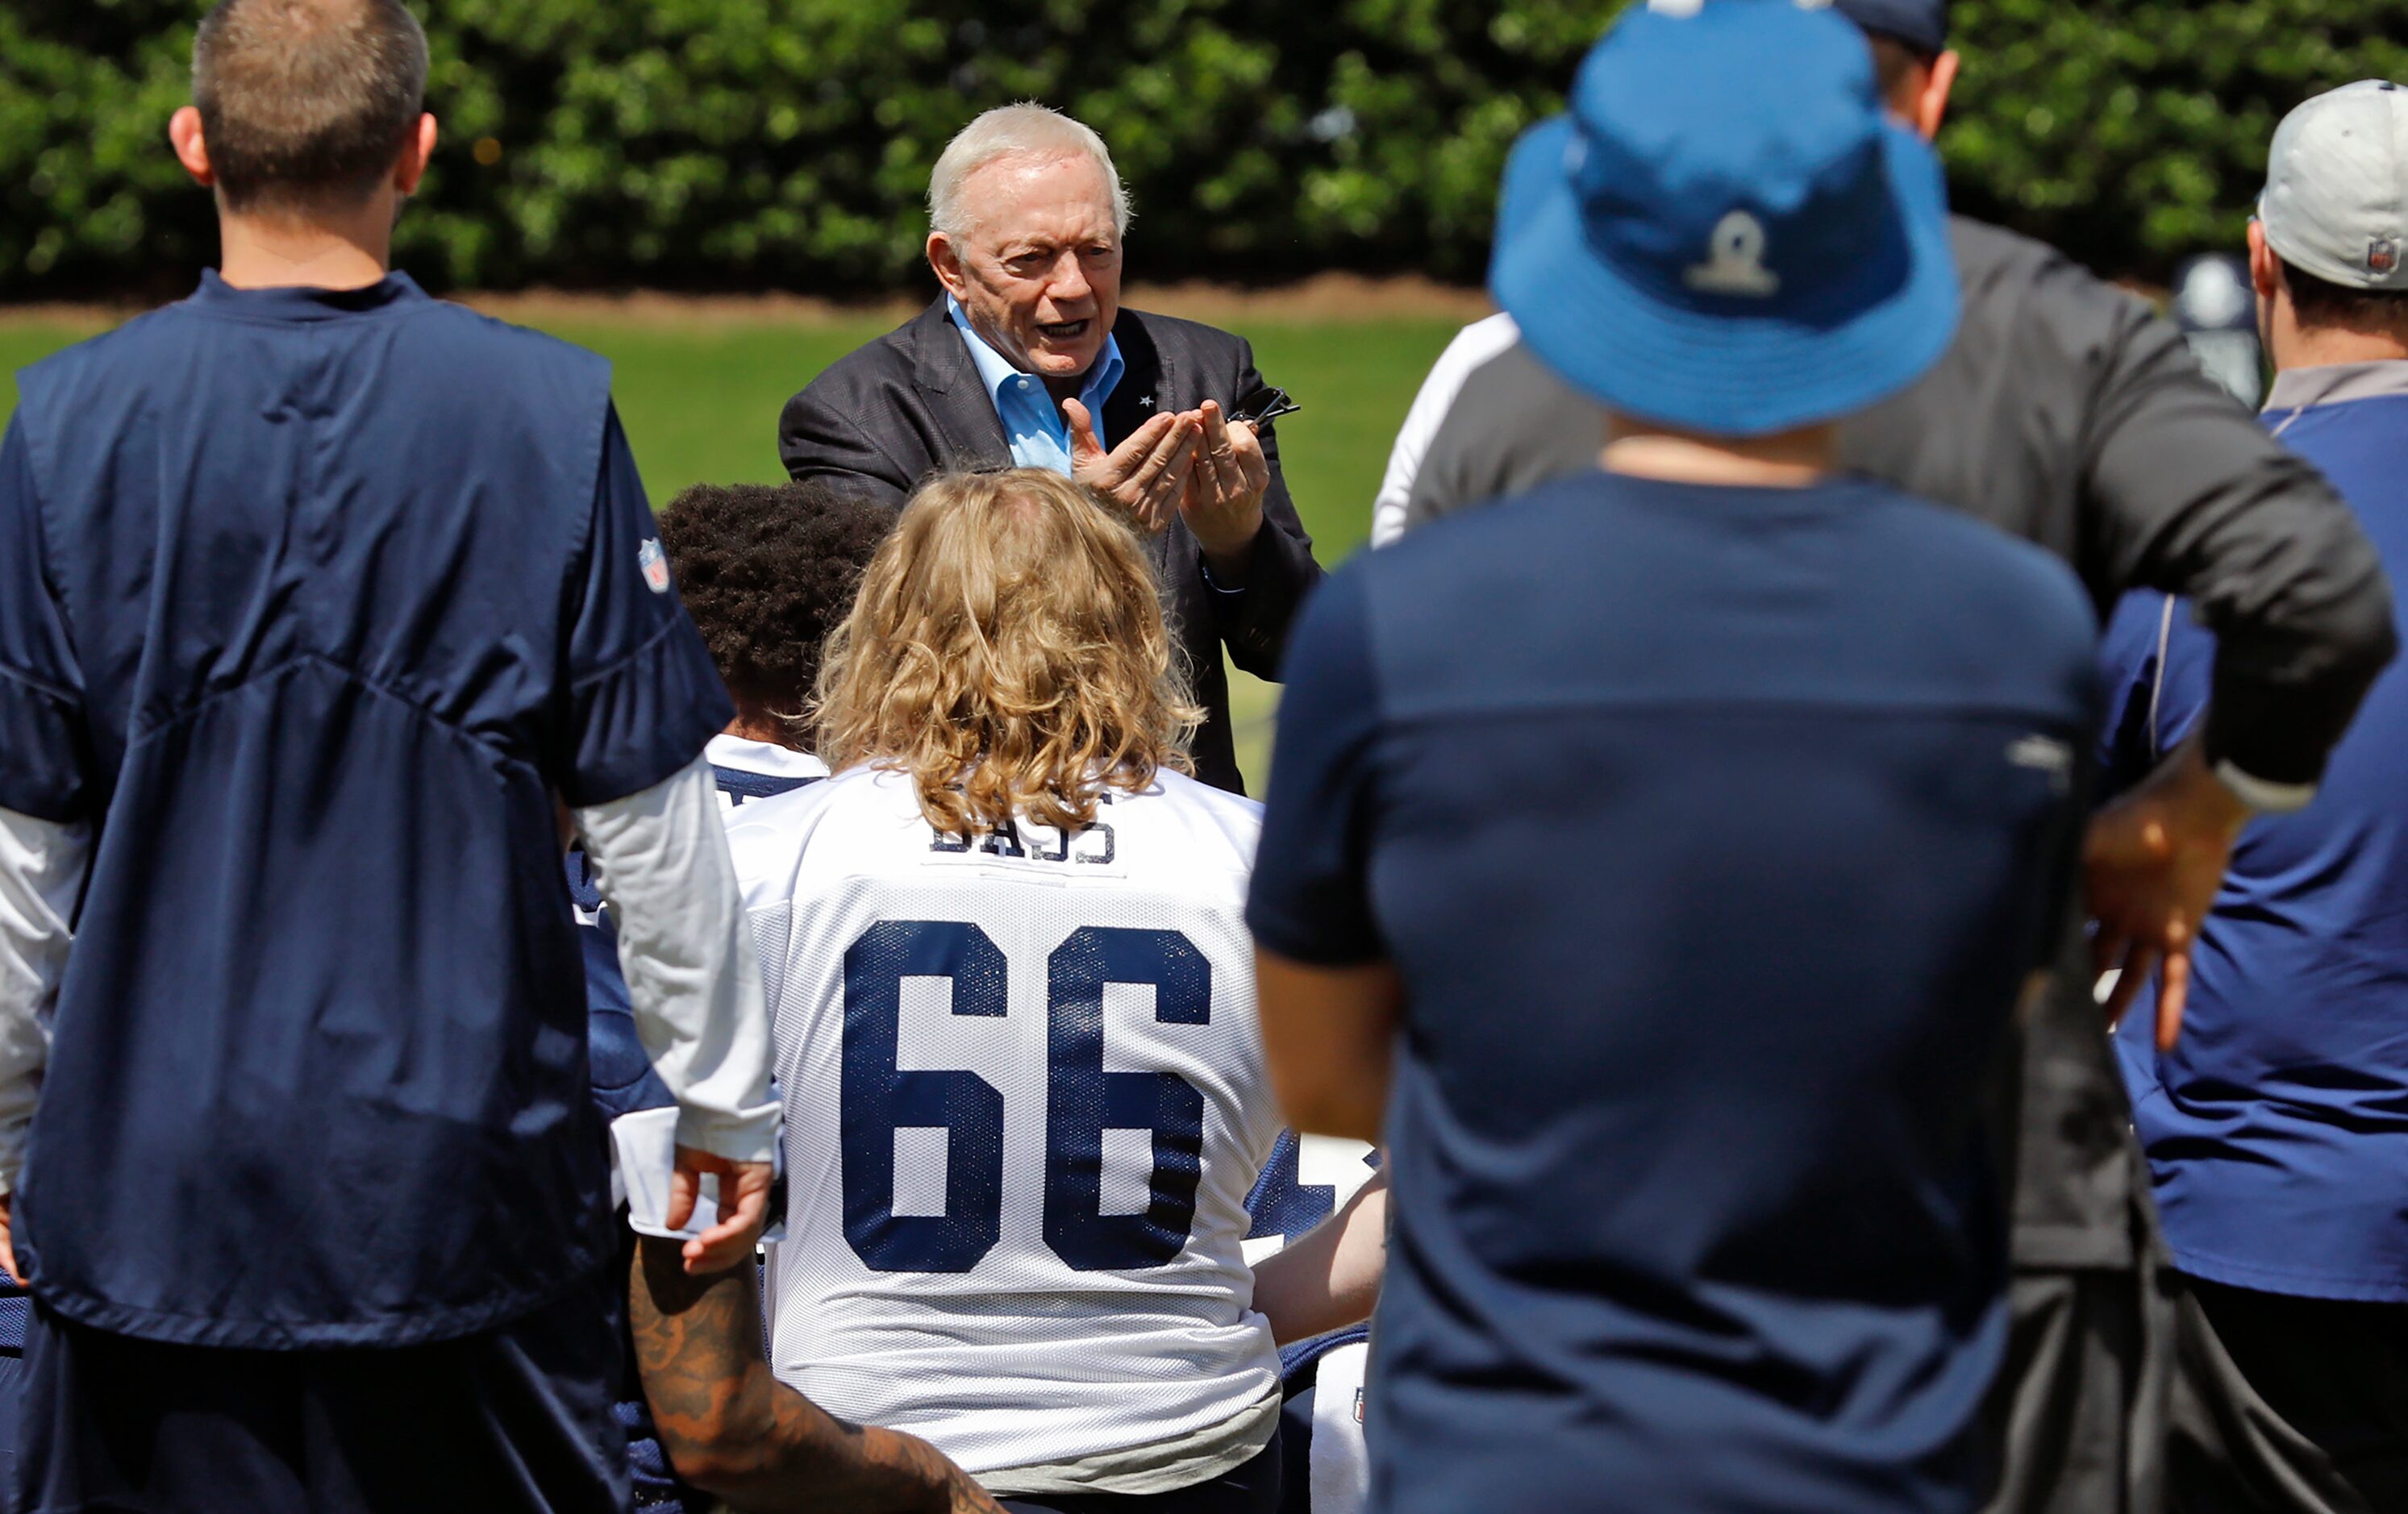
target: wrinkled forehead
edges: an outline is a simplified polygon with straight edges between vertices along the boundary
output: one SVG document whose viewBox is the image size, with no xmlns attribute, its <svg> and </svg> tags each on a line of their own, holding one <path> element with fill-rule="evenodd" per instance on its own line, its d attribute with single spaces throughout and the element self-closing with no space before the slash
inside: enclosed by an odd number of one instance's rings
<svg viewBox="0 0 2408 1514">
<path fill-rule="evenodd" d="M 963 180 L 958 202 L 976 242 L 991 249 L 1016 242 L 1041 242 L 1058 245 L 1099 239 L 1118 244 L 1111 188 L 1098 164 L 1082 152 L 1061 154 L 1010 153 L 981 165 Z"/>
</svg>

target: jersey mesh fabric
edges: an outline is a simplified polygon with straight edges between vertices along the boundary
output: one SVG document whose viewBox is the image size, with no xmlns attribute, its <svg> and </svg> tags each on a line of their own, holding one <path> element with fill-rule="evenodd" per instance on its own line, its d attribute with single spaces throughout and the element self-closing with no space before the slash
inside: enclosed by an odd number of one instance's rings
<svg viewBox="0 0 2408 1514">
<path fill-rule="evenodd" d="M 786 922 L 774 998 L 791 1188 L 787 1239 L 771 1253 L 772 1357 L 779 1376 L 838 1416 L 923 1435 L 974 1473 L 1039 1466 L 1185 1438 L 1234 1419 L 1276 1391 L 1278 1366 L 1267 1323 L 1252 1309 L 1244 1203 L 1279 1135 L 1255 1025 L 1249 938 L 1240 917 L 1259 814 L 1253 804 L 1168 774 L 1144 795 L 1115 794 L 1090 829 L 1069 837 L 1035 825 L 971 849 L 931 830 L 902 777 L 858 770 L 803 793 L 746 807 L 730 843 L 756 921 Z M 936 1077 L 931 1104 L 872 1106 L 888 1071 Z M 1100 1113 L 1114 1073 L 1156 1122 L 1151 1142 L 1127 1107 Z M 1125 981 L 1129 952 L 1175 965 L 1152 985 Z M 912 959 L 905 939 L 952 940 L 949 964 Z M 1123 953 L 1082 979 L 1082 942 Z M 1182 1146 L 1195 1173 L 1192 1215 L 1182 1203 Z"/>
</svg>

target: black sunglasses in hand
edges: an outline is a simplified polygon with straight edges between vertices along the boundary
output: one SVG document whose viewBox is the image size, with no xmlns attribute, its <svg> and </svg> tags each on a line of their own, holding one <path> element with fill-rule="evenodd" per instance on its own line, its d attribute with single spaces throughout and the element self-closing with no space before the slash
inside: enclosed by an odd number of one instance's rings
<svg viewBox="0 0 2408 1514">
<path fill-rule="evenodd" d="M 1264 384 L 1230 408 L 1228 421 L 1258 426 L 1300 410 L 1301 407 L 1283 389 Z"/>
</svg>

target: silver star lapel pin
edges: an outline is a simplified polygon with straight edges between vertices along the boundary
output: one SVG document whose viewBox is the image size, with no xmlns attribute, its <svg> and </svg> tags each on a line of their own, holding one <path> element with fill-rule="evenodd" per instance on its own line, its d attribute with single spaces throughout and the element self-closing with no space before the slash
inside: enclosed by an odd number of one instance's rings
<svg viewBox="0 0 2408 1514">
<path fill-rule="evenodd" d="M 1154 408 L 1155 401 L 1150 396 L 1144 396 L 1138 401 L 1140 407 L 1149 409 Z"/>
</svg>

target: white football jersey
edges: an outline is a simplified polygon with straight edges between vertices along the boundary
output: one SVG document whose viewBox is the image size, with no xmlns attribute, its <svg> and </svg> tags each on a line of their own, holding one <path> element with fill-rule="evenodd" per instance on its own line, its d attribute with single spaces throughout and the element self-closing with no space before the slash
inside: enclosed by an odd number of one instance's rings
<svg viewBox="0 0 2408 1514">
<path fill-rule="evenodd" d="M 712 766 L 723 807 L 730 811 L 752 802 L 791 792 L 828 777 L 828 768 L 820 759 L 810 753 L 723 733 L 710 737 L 704 755 Z"/>
<path fill-rule="evenodd" d="M 836 1415 L 924 1435 L 973 1473 L 1042 1466 L 1196 1437 L 1274 1398 L 1279 1364 L 1266 1321 L 1252 1310 L 1244 1203 L 1281 1131 L 1263 1063 L 1243 905 L 1260 807 L 1168 772 L 1143 794 L 1112 793 L 1091 827 L 1069 836 L 1033 822 L 970 843 L 933 831 L 903 775 L 857 768 L 794 794 L 745 806 L 730 817 L 730 839 L 775 1020 L 790 1188 L 786 1238 L 770 1251 L 771 1358 L 777 1374 Z"/>
</svg>

